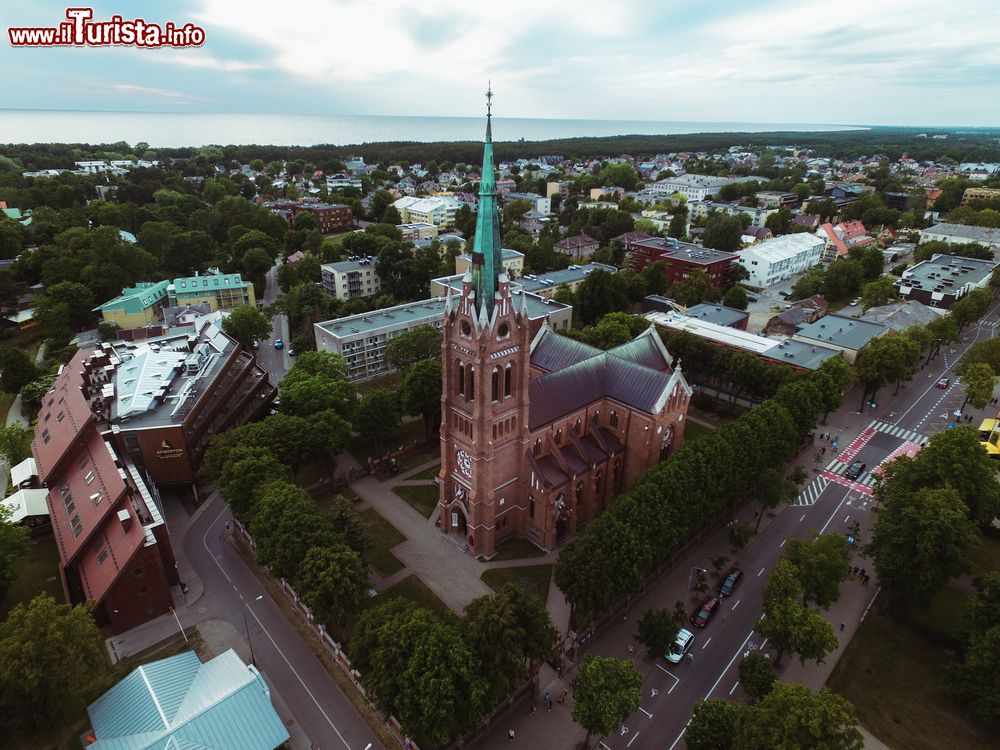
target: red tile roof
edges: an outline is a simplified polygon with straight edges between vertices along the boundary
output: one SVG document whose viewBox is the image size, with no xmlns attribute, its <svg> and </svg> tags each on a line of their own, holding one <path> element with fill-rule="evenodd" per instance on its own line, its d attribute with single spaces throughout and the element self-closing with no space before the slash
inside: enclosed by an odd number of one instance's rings
<svg viewBox="0 0 1000 750">
<path fill-rule="evenodd" d="M 81 390 L 83 364 L 89 354 L 81 349 L 63 369 L 54 382 L 51 390 L 44 396 L 38 418 L 35 437 L 32 444 L 32 448 L 41 482 L 47 484 L 48 475 L 57 468 L 64 455 L 73 444 L 77 435 L 89 427 L 93 421 L 91 410 Z"/>
</svg>

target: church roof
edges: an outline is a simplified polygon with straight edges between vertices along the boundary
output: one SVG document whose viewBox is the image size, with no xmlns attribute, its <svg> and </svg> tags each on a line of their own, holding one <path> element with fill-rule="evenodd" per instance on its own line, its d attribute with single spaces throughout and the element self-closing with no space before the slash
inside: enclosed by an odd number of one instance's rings
<svg viewBox="0 0 1000 750">
<path fill-rule="evenodd" d="M 546 325 L 539 333 L 532 347 L 531 356 L 531 364 L 548 372 L 560 370 L 583 361 L 606 354 L 650 368 L 658 370 L 669 369 L 673 361 L 652 326 L 633 340 L 612 348 L 606 352 L 590 345 L 556 333 Z"/>
<path fill-rule="evenodd" d="M 502 266 L 501 245 L 492 141 L 490 105 L 492 92 L 487 90 L 487 122 L 474 242 L 472 250 L 471 277 L 475 290 L 475 303 L 477 312 L 486 309 L 488 316 L 492 314 L 496 293 L 499 287 L 499 275 L 503 270 Z"/>
</svg>

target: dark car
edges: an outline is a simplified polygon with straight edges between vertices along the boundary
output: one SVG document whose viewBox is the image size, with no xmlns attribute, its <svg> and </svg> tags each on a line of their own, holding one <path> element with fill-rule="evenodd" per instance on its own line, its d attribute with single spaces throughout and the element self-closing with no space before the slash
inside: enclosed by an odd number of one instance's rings
<svg viewBox="0 0 1000 750">
<path fill-rule="evenodd" d="M 743 576 L 743 571 L 736 567 L 732 567 L 718 586 L 718 595 L 724 598 L 731 596 L 742 580 Z"/>
<path fill-rule="evenodd" d="M 851 464 L 845 472 L 844 475 L 846 479 L 857 480 L 861 475 L 866 467 L 865 463 L 858 461 Z"/>
<path fill-rule="evenodd" d="M 947 389 L 950 385 L 950 378 L 944 377 L 938 380 L 935 385 L 939 388 L 943 389 Z"/>
<path fill-rule="evenodd" d="M 691 618 L 691 622 L 697 627 L 701 628 L 705 627 L 720 605 L 720 599 L 714 596 L 708 596 L 702 603 L 700 608 Z"/>
</svg>

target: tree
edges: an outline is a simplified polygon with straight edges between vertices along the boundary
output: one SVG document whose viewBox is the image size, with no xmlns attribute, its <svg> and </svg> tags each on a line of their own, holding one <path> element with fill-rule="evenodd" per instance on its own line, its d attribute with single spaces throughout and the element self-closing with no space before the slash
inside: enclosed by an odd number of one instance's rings
<svg viewBox="0 0 1000 750">
<path fill-rule="evenodd" d="M 666 654 L 674 642 L 680 625 L 678 621 L 676 612 L 665 609 L 647 609 L 639 620 L 636 638 L 646 649 L 648 658 L 654 660 Z"/>
<path fill-rule="evenodd" d="M 760 701 L 772 691 L 776 678 L 771 660 L 767 655 L 757 650 L 742 658 L 739 668 L 740 682 L 744 690 L 752 701 Z"/>
<path fill-rule="evenodd" d="M 979 720 L 990 725 L 996 725 L 1000 720 L 1000 623 L 990 628 L 974 634 L 965 649 L 963 662 L 947 666 L 945 674 L 945 687 L 949 695 Z"/>
<path fill-rule="evenodd" d="M 525 676 L 531 663 L 541 661 L 550 656 L 557 635 L 542 601 L 515 584 L 507 584 L 495 594 L 478 597 L 467 605 L 461 625 L 462 635 L 480 666 L 480 671 L 490 688 L 492 703 L 497 702 L 510 692 Z"/>
<path fill-rule="evenodd" d="M 729 216 L 719 213 L 711 213 L 706 220 L 705 229 L 702 241 L 705 247 L 728 252 L 737 252 L 742 246 L 742 237 L 744 226 L 739 216 Z"/>
<path fill-rule="evenodd" d="M 785 556 L 796 569 L 798 579 L 803 589 L 802 604 L 806 605 L 811 601 L 825 610 L 839 598 L 839 585 L 850 576 L 850 549 L 845 536 L 838 534 L 820 535 L 814 531 L 807 540 L 790 538 L 786 547 Z"/>
<path fill-rule="evenodd" d="M 974 289 L 952 305 L 949 312 L 958 325 L 960 330 L 964 329 L 966 325 L 983 317 L 992 302 L 992 293 L 985 289 Z"/>
<path fill-rule="evenodd" d="M 744 708 L 740 705 L 724 700 L 700 700 L 695 706 L 690 721 L 684 734 L 684 740 L 688 750 L 733 750 L 736 746 L 737 717 Z"/>
<path fill-rule="evenodd" d="M 421 415 L 424 424 L 425 438 L 429 441 L 440 424 L 441 414 L 442 370 L 441 361 L 428 359 L 413 364 L 405 374 L 400 396 L 404 409 L 407 413 Z"/>
<path fill-rule="evenodd" d="M 238 445 L 229 452 L 216 484 L 235 515 L 244 518 L 252 514 L 257 492 L 270 481 L 276 480 L 291 481 L 292 477 L 289 467 L 277 460 L 273 454 L 265 447 L 257 445 Z"/>
<path fill-rule="evenodd" d="M 968 550 L 978 537 L 975 526 L 967 517 L 967 509 L 954 489 L 948 487 L 926 488 L 913 493 L 907 487 L 894 487 L 892 478 L 887 486 L 883 504 L 872 533 L 872 541 L 865 550 L 874 557 L 880 583 L 897 604 L 926 605 L 937 591 L 947 580 L 969 570 Z"/>
<path fill-rule="evenodd" d="M 996 380 L 992 368 L 987 363 L 974 363 L 962 368 L 960 375 L 960 380 L 966 389 L 965 400 L 960 408 L 964 410 L 966 404 L 971 402 L 974 408 L 983 410 L 993 397 Z"/>
<path fill-rule="evenodd" d="M 105 663 L 100 634 L 87 606 L 58 604 L 50 595 L 39 595 L 30 602 L 17 605 L 0 626 L 0 703 L 4 710 L 4 722 L 21 731 L 36 730 L 68 717 L 75 717 L 81 712 L 93 681 Z"/>
<path fill-rule="evenodd" d="M 39 376 L 35 364 L 30 356 L 23 349 L 12 346 L 6 346 L 0 349 L 0 385 L 5 392 L 17 394 L 26 385 Z"/>
<path fill-rule="evenodd" d="M 593 654 L 587 654 L 579 665 L 577 675 L 573 682 L 574 700 L 572 718 L 588 732 L 584 744 L 588 748 L 592 734 L 605 735 L 615 730 L 626 718 L 638 709 L 641 699 L 642 676 L 631 661 Z"/>
<path fill-rule="evenodd" d="M 598 269 L 588 274 L 577 289 L 576 298 L 581 322 L 586 325 L 597 321 L 609 312 L 624 310 L 628 308 L 629 302 L 626 292 L 616 280 L 612 274 L 602 269 Z"/>
<path fill-rule="evenodd" d="M 0 594 L 4 593 L 14 578 L 14 565 L 17 559 L 27 550 L 29 543 L 28 529 L 19 523 L 10 522 L 12 511 L 7 505 L 0 505 Z"/>
<path fill-rule="evenodd" d="M 814 694 L 807 686 L 777 681 L 770 693 L 757 705 L 738 717 L 736 734 L 738 738 L 736 745 L 741 750 L 772 750 L 776 748 L 824 750 L 862 750 L 864 739 L 857 727 L 857 721 L 852 704 L 841 696 L 825 688 Z"/>
<path fill-rule="evenodd" d="M 748 306 L 749 302 L 748 296 L 745 290 L 739 285 L 734 285 L 729 288 L 722 297 L 722 304 L 729 307 L 740 310 L 746 310 Z"/>
<path fill-rule="evenodd" d="M 272 323 L 265 313 L 253 306 L 241 306 L 232 310 L 223 320 L 222 327 L 224 332 L 248 350 L 252 348 L 254 342 L 269 338 L 272 332 Z"/>
<path fill-rule="evenodd" d="M 838 259 L 827 267 L 825 277 L 825 292 L 829 298 L 839 300 L 846 299 L 856 294 L 860 288 L 864 277 L 863 268 L 857 261 L 846 259 Z"/>
<path fill-rule="evenodd" d="M 16 422 L 0 429 L 0 458 L 4 458 L 11 467 L 25 458 L 29 457 L 31 452 L 30 444 L 33 433 L 27 428 Z"/>
<path fill-rule="evenodd" d="M 270 567 L 273 575 L 280 578 L 295 579 L 309 550 L 315 547 L 330 547 L 343 542 L 342 537 L 335 532 L 328 520 L 320 514 L 311 498 L 299 488 L 282 482 L 271 482 L 261 490 L 260 500 L 255 504 L 251 527 L 256 544 L 256 554 L 259 565 Z"/>
<path fill-rule="evenodd" d="M 667 231 L 668 236 L 673 238 L 680 239 L 686 237 L 687 232 L 688 214 L 688 210 L 686 206 L 682 206 L 673 213 Z"/>
<path fill-rule="evenodd" d="M 765 617 L 757 624 L 756 630 L 768 639 L 777 652 L 775 664 L 779 663 L 785 653 L 795 653 L 803 664 L 807 660 L 822 661 L 823 657 L 838 646 L 837 639 L 830 624 L 817 613 L 801 604 L 805 592 L 797 579 L 797 570 L 787 559 L 782 558 L 772 571 L 767 585 L 762 593 Z"/>
<path fill-rule="evenodd" d="M 700 270 L 694 270 L 685 278 L 672 284 L 670 296 L 685 307 L 689 307 L 704 301 L 716 301 L 719 297 L 719 290 L 714 286 L 706 273 Z"/>
<path fill-rule="evenodd" d="M 314 547 L 307 552 L 297 573 L 295 586 L 300 598 L 308 606 L 316 620 L 321 623 L 328 623 L 335 617 L 342 629 L 348 618 L 355 616 L 363 603 L 368 585 L 368 576 L 361 559 L 357 553 L 345 544 L 336 544 L 326 547 Z"/>
<path fill-rule="evenodd" d="M 390 340 L 386 346 L 385 359 L 390 366 L 400 370 L 405 370 L 418 361 L 437 358 L 441 356 L 442 333 L 433 326 L 425 325 L 410 330 Z"/>
<path fill-rule="evenodd" d="M 876 307 L 884 305 L 898 298 L 898 293 L 892 277 L 885 276 L 868 283 L 862 288 L 862 306 L 866 310 L 872 307 Z"/>
<path fill-rule="evenodd" d="M 354 424 L 361 434 L 372 441 L 377 455 L 381 456 L 383 442 L 393 433 L 400 423 L 399 400 L 395 392 L 385 389 L 375 389 L 366 393 L 359 399 L 355 412 Z"/>
<path fill-rule="evenodd" d="M 821 265 L 812 267 L 802 276 L 798 279 L 792 287 L 790 297 L 796 299 L 804 299 L 814 295 L 824 294 L 826 287 L 826 267 Z"/>
<path fill-rule="evenodd" d="M 753 531 L 756 535 L 765 511 L 772 510 L 780 505 L 782 501 L 790 502 L 796 497 L 798 490 L 795 482 L 785 477 L 781 469 L 771 468 L 765 468 L 758 474 L 752 495 L 756 497 L 761 507 L 761 512 L 758 513 Z"/>
<path fill-rule="evenodd" d="M 871 341 L 857 359 L 856 370 L 862 386 L 862 409 L 870 396 L 873 400 L 881 388 L 895 380 L 897 384 L 897 391 L 902 380 L 911 377 L 919 365 L 920 347 L 913 339 L 905 336 L 882 336 Z"/>
</svg>

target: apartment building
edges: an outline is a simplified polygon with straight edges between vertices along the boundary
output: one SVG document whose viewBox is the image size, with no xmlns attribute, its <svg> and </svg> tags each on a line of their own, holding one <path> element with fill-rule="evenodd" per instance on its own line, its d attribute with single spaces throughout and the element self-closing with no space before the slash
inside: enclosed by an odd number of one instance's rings
<svg viewBox="0 0 1000 750">
<path fill-rule="evenodd" d="M 777 237 L 752 246 L 740 252 L 738 262 L 745 267 L 749 275 L 747 282 L 750 286 L 765 288 L 790 278 L 794 275 L 821 263 L 825 243 L 822 238 L 806 233 L 796 233 Z"/>
<path fill-rule="evenodd" d="M 216 269 L 203 274 L 197 273 L 193 276 L 176 278 L 167 287 L 168 306 L 175 307 L 207 302 L 213 311 L 230 309 L 242 306 L 252 306 L 256 304 L 253 282 L 243 280 L 240 274 L 223 274 Z"/>
<path fill-rule="evenodd" d="M 139 328 L 159 321 L 163 309 L 168 306 L 168 295 L 167 290 L 170 283 L 167 279 L 159 282 L 139 282 L 133 287 L 124 288 L 120 295 L 93 309 L 101 313 L 104 322 L 115 325 L 122 329 Z"/>
<path fill-rule="evenodd" d="M 370 297 L 377 295 L 382 291 L 382 282 L 376 271 L 375 266 L 376 258 L 369 256 L 321 265 L 321 276 L 323 288 L 330 294 L 338 299 L 347 300 Z"/>
</svg>

